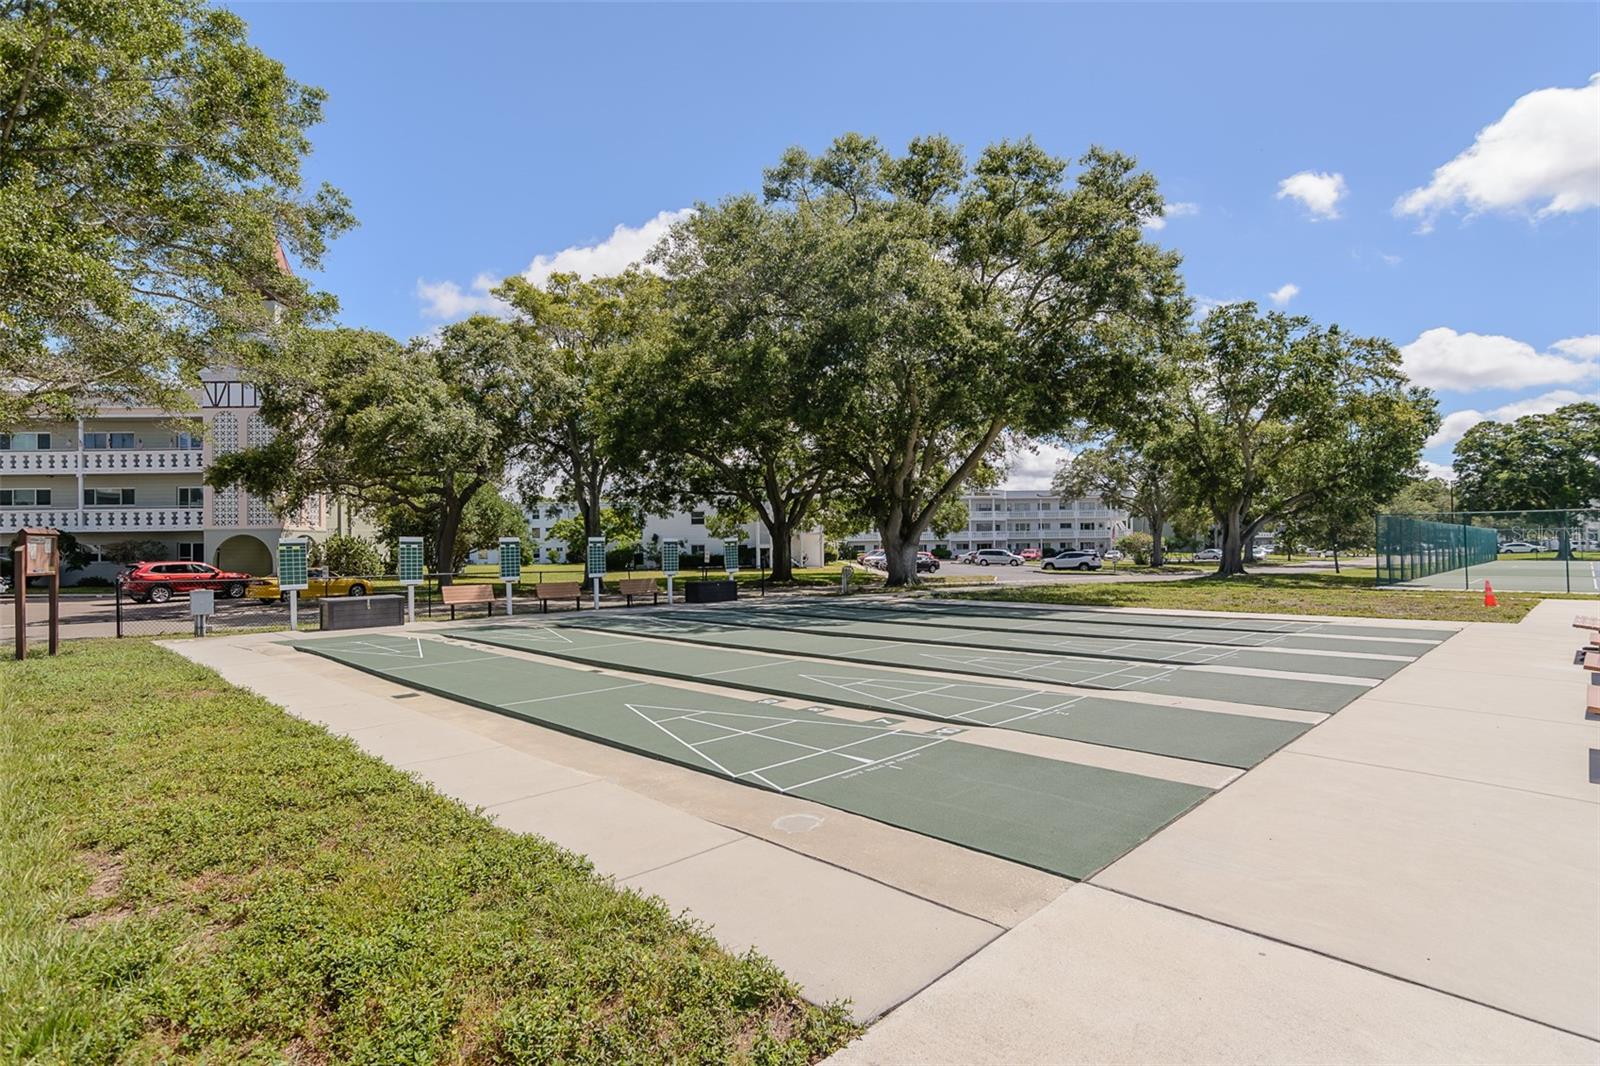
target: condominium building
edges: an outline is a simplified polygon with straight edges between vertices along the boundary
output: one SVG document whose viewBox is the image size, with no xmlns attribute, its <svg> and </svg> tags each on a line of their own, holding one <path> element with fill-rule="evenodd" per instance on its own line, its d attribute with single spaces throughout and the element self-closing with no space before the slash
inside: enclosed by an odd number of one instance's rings
<svg viewBox="0 0 1600 1066">
<path fill-rule="evenodd" d="M 328 501 L 314 497 L 298 515 L 279 516 L 264 502 L 239 489 L 214 490 L 204 483 L 205 471 L 218 456 L 270 440 L 271 431 L 260 414 L 257 392 L 229 368 L 203 372 L 192 412 L 107 405 L 71 422 L 40 423 L 0 435 L 0 537 L 26 526 L 52 527 L 73 535 L 96 559 L 82 574 L 107 577 L 116 571 L 122 545 L 138 544 L 142 556 L 211 563 L 226 569 L 261 575 L 274 573 L 278 538 L 285 533 L 319 536 L 339 529 L 351 519 Z"/>
<path fill-rule="evenodd" d="M 710 506 L 700 505 L 695 508 L 645 518 L 641 547 L 652 556 L 657 554 L 662 541 L 677 541 L 686 555 L 703 557 L 721 555 L 721 542 L 707 532 L 706 521 L 717 513 Z M 550 534 L 551 527 L 561 520 L 576 516 L 578 510 L 572 504 L 543 499 L 525 512 L 529 526 L 528 555 L 532 562 L 558 563 L 568 559 L 568 544 Z M 820 565 L 823 558 L 823 538 L 820 530 L 800 530 L 792 534 L 790 548 L 795 565 Z M 744 547 L 753 549 L 759 546 L 767 558 L 769 533 L 758 520 L 744 525 L 742 532 Z M 492 562 L 496 556 L 492 550 L 483 550 L 473 558 Z"/>
<path fill-rule="evenodd" d="M 962 496 L 967 512 L 967 524 L 941 538 L 926 530 L 920 540 L 923 550 L 943 548 L 955 553 L 986 548 L 1002 548 L 1017 552 L 1031 548 L 1044 552 L 1075 549 L 1103 552 L 1114 546 L 1115 540 L 1131 530 L 1128 512 L 1111 508 L 1098 498 L 1064 499 L 1047 491 L 1001 490 Z M 852 535 L 843 545 L 846 556 L 881 547 L 881 538 L 875 530 Z"/>
</svg>

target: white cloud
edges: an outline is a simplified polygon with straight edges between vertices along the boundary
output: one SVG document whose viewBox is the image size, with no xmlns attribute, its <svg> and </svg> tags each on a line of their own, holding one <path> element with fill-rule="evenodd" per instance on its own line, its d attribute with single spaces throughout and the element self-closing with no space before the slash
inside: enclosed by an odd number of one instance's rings
<svg viewBox="0 0 1600 1066">
<path fill-rule="evenodd" d="M 1292 283 L 1287 283 L 1276 290 L 1268 294 L 1269 300 L 1278 307 L 1285 307 L 1300 291 L 1299 287 Z"/>
<path fill-rule="evenodd" d="M 466 291 L 454 281 L 429 282 L 419 279 L 416 285 L 416 294 L 423 303 L 422 314 L 429 319 L 453 320 L 480 313 L 502 316 L 509 314 L 509 307 L 489 294 L 490 290 L 502 280 L 486 274 L 479 274 Z"/>
<path fill-rule="evenodd" d="M 1165 228 L 1170 219 L 1195 215 L 1199 213 L 1199 205 L 1192 202 L 1170 202 L 1165 205 L 1163 214 L 1148 218 L 1143 223 L 1143 228 L 1153 231 L 1159 231 Z"/>
<path fill-rule="evenodd" d="M 691 214 L 692 208 L 662 212 L 637 227 L 618 224 L 607 238 L 592 245 L 572 246 L 550 255 L 537 255 L 521 275 L 534 284 L 541 285 L 554 273 L 574 273 L 587 277 L 620 273 L 631 265 L 638 265 L 672 225 Z M 425 317 L 449 320 L 477 313 L 504 315 L 510 310 L 489 293 L 501 279 L 486 273 L 478 275 L 467 290 L 452 281 L 429 282 L 418 279 L 416 290 Z"/>
<path fill-rule="evenodd" d="M 1453 444 L 1474 426 L 1483 421 L 1508 422 L 1528 415 L 1547 414 L 1567 405 L 1584 402 L 1600 403 L 1600 392 L 1582 393 L 1568 389 L 1558 389 L 1536 396 L 1509 402 L 1484 413 L 1476 410 L 1465 410 L 1453 412 L 1443 417 L 1440 428 L 1425 444 L 1428 449 Z"/>
<path fill-rule="evenodd" d="M 1415 341 L 1401 348 L 1404 370 L 1415 384 L 1453 391 L 1472 391 L 1484 389 L 1519 389 L 1543 385 L 1570 384 L 1584 380 L 1598 372 L 1593 365 L 1558 354 L 1540 353 L 1529 344 L 1504 336 L 1461 333 L 1443 326 L 1423 331 Z"/>
<path fill-rule="evenodd" d="M 1339 218 L 1338 203 L 1349 191 L 1341 173 L 1314 172 L 1309 170 L 1297 173 L 1280 181 L 1277 199 L 1292 198 L 1298 200 L 1308 210 L 1313 221 Z"/>
<path fill-rule="evenodd" d="M 1071 457 L 1075 452 L 1062 446 L 1039 442 L 1031 442 L 1025 445 L 1011 441 L 1007 448 L 1007 474 L 1000 487 L 1005 489 L 1045 491 L 1049 489 L 1058 465 L 1063 460 Z"/>
<path fill-rule="evenodd" d="M 1452 465 L 1442 464 L 1427 460 L 1423 460 L 1421 464 L 1425 477 L 1439 478 L 1447 482 L 1453 482 L 1456 478 L 1455 472 Z"/>
<path fill-rule="evenodd" d="M 1536 217 L 1580 211 L 1600 205 L 1600 74 L 1595 74 L 1585 87 L 1540 89 L 1519 98 L 1501 118 L 1480 131 L 1470 147 L 1434 171 L 1431 182 L 1400 197 L 1394 208 L 1396 215 L 1418 215 L 1425 233 L 1440 212 L 1461 208 L 1472 214 L 1493 210 L 1512 211 L 1536 207 Z"/>
<path fill-rule="evenodd" d="M 1379 252 L 1379 257 L 1385 264 L 1391 267 L 1399 265 L 1402 261 L 1402 257 L 1395 254 L 1385 253 Z"/>
<path fill-rule="evenodd" d="M 1557 341 L 1551 346 L 1553 350 L 1577 359 L 1594 360 L 1600 359 L 1600 334 L 1592 334 L 1584 336 L 1569 338 Z"/>
</svg>

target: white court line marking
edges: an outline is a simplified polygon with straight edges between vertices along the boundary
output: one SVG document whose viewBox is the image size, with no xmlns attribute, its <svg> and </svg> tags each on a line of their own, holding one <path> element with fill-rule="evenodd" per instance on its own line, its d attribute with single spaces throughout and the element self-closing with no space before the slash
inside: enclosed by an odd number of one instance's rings
<svg viewBox="0 0 1600 1066">
<path fill-rule="evenodd" d="M 642 686 L 646 682 L 633 682 L 552 695 L 513 701 L 499 704 L 503 707 L 510 707 L 524 704 L 551 701 L 577 696 L 613 691 Z"/>
<path fill-rule="evenodd" d="M 769 662 L 760 662 L 750 665 L 700 673 L 694 676 L 698 677 L 714 677 L 726 674 L 793 663 L 795 660 L 784 658 Z"/>
<path fill-rule="evenodd" d="M 654 726 L 664 734 L 700 758 L 708 762 L 717 769 L 731 778 L 738 776 L 707 755 L 700 752 L 692 745 L 683 740 L 640 711 L 639 707 L 625 703 L 626 707 L 640 718 Z M 671 708 L 655 708 L 659 709 L 673 709 Z"/>
<path fill-rule="evenodd" d="M 881 760 L 875 760 L 847 754 L 841 749 L 876 740 L 880 737 L 866 737 L 848 744 L 829 749 L 819 749 L 811 755 L 803 756 L 764 766 L 748 772 L 753 773 L 765 773 L 780 767 L 807 760 L 822 755 L 837 755 L 864 765 L 870 765 Z M 913 736 L 896 730 L 883 731 L 880 736 Z"/>
<path fill-rule="evenodd" d="M 849 768 L 830 774 L 791 786 L 780 791 L 786 794 L 792 791 L 814 785 L 839 776 L 863 771 L 873 765 L 880 765 L 889 763 L 942 743 L 946 743 L 951 738 L 941 738 L 930 743 L 881 759 L 862 767 Z"/>
</svg>

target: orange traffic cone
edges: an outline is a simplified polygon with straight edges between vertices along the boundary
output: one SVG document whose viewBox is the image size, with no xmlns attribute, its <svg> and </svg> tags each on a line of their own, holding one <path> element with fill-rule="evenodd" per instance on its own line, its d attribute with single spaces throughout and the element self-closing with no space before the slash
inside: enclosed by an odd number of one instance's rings
<svg viewBox="0 0 1600 1066">
<path fill-rule="evenodd" d="M 1486 580 L 1485 583 L 1484 606 L 1488 607 L 1497 607 L 1497 601 L 1491 583 Z"/>
</svg>

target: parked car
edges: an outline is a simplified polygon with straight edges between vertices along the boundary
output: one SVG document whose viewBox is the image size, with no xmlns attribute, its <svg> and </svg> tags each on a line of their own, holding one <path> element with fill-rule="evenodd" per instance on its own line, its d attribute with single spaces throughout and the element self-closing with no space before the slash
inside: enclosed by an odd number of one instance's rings
<svg viewBox="0 0 1600 1066">
<path fill-rule="evenodd" d="M 308 572 L 307 588 L 299 592 L 299 599 L 340 596 L 359 597 L 367 595 L 371 590 L 371 581 L 366 578 L 331 575 L 326 568 L 310 568 Z M 286 598 L 286 594 L 281 590 L 277 576 L 253 578 L 247 591 L 251 597 L 263 600 L 280 600 Z"/>
<path fill-rule="evenodd" d="M 1073 569 L 1086 571 L 1099 569 L 1103 566 L 1101 558 L 1089 550 L 1066 550 L 1044 560 L 1041 568 L 1045 570 L 1058 570 Z"/>
<path fill-rule="evenodd" d="M 1253 561 L 1257 562 L 1264 561 L 1269 556 L 1269 550 L 1262 546 L 1253 546 L 1250 551 L 1250 556 Z"/>
<path fill-rule="evenodd" d="M 917 551 L 916 568 L 918 572 L 937 572 L 940 567 L 940 560 L 930 552 L 924 551 Z"/>
<path fill-rule="evenodd" d="M 1023 548 L 1019 554 L 1020 558 L 1026 561 L 1038 561 L 1041 557 L 1041 553 L 1039 549 L 1031 548 Z"/>
<path fill-rule="evenodd" d="M 975 549 L 964 553 L 957 557 L 955 561 L 965 564 L 977 564 L 978 553 Z"/>
<path fill-rule="evenodd" d="M 998 565 L 1005 565 L 1020 566 L 1023 562 L 1022 557 L 1005 549 L 990 548 L 978 550 L 975 554 L 977 564 L 981 566 Z"/>
<path fill-rule="evenodd" d="M 1537 545 L 1523 541 L 1510 541 L 1499 545 L 1498 551 L 1505 554 L 1526 553 L 1533 553 L 1545 550 Z"/>
<path fill-rule="evenodd" d="M 1109 549 L 1101 557 L 1103 560 L 1115 562 L 1121 560 L 1125 557 L 1124 553 L 1117 549 Z"/>
<path fill-rule="evenodd" d="M 118 583 L 126 594 L 136 602 L 166 603 L 176 594 L 185 594 L 198 589 L 209 589 L 233 599 L 244 597 L 254 575 L 222 570 L 208 564 L 193 562 L 165 561 L 135 563 L 119 575 Z"/>
<path fill-rule="evenodd" d="M 8 580 L 4 578 L 0 578 L 0 595 L 10 591 L 10 584 Z"/>
<path fill-rule="evenodd" d="M 862 555 L 859 561 L 865 566 L 876 569 L 887 569 L 886 554 L 883 549 L 876 549 Z"/>
<path fill-rule="evenodd" d="M 1196 552 L 1193 557 L 1194 561 L 1199 562 L 1206 562 L 1221 561 L 1224 556 L 1220 548 L 1205 548 Z"/>
</svg>

